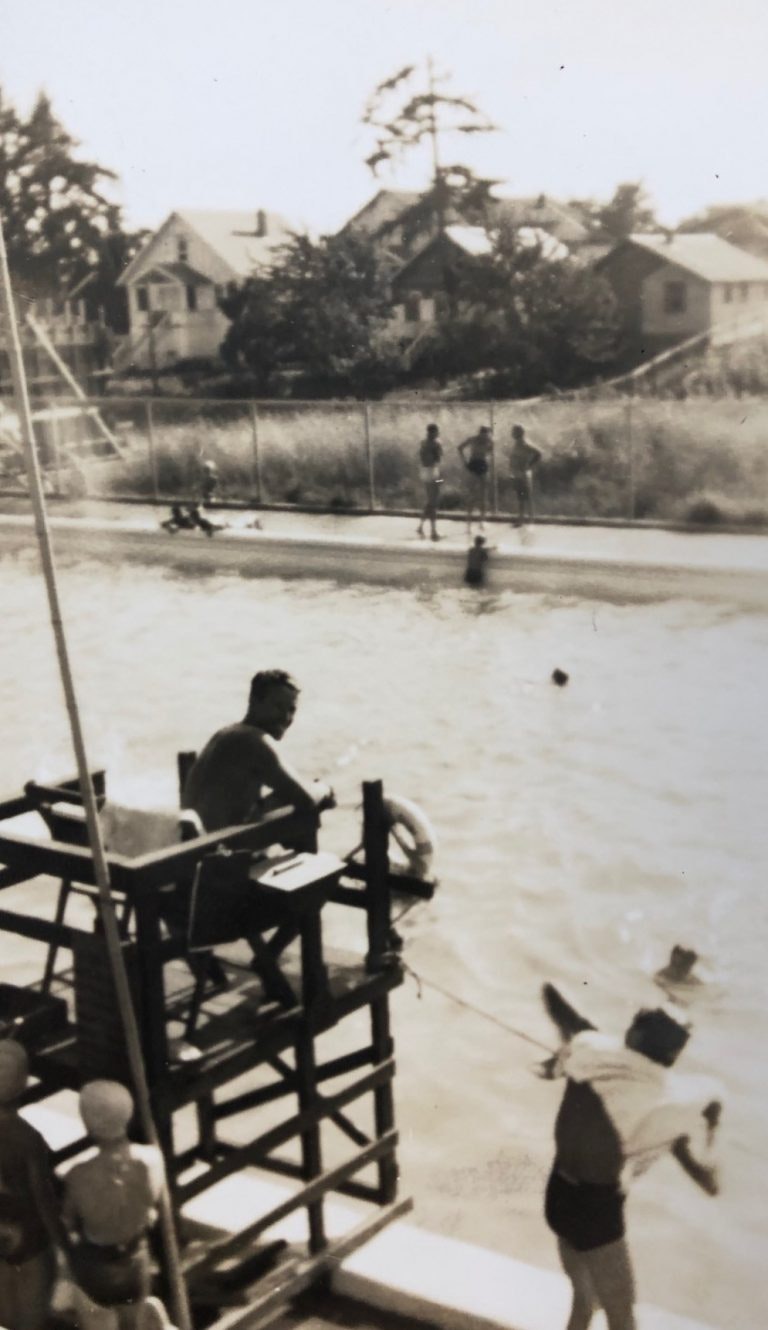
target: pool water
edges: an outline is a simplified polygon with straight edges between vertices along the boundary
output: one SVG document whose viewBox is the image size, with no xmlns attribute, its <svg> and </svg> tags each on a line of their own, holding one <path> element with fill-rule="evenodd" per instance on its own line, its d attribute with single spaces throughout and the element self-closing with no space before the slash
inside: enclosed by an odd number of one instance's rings
<svg viewBox="0 0 768 1330">
<path fill-rule="evenodd" d="M 626 606 L 464 589 L 405 590 L 170 572 L 162 567 L 63 563 L 60 589 L 91 764 L 106 766 L 114 795 L 173 800 L 176 751 L 200 746 L 216 726 L 241 717 L 250 674 L 274 665 L 294 671 L 304 689 L 298 718 L 283 747 L 305 774 L 329 777 L 346 807 L 326 819 L 325 844 L 337 849 L 353 841 L 358 813 L 351 810 L 361 779 L 376 777 L 424 806 L 438 830 L 440 891 L 404 921 L 408 963 L 426 981 L 420 995 L 412 979 L 394 998 L 402 1170 L 421 1224 L 553 1268 L 556 1251 L 539 1212 L 560 1088 L 532 1074 L 542 1053 L 514 1032 L 553 1043 L 537 994 L 543 979 L 552 979 L 604 1028 L 619 1029 L 636 1004 L 660 997 L 650 978 L 676 941 L 697 948 L 706 980 L 692 1006 L 697 1029 L 685 1062 L 720 1076 L 726 1087 L 723 1195 L 710 1201 L 668 1160 L 638 1182 L 628 1210 L 641 1298 L 733 1330 L 762 1329 L 758 1292 L 768 1227 L 763 1197 L 768 1189 L 768 1151 L 764 1142 L 766 909 L 764 887 L 767 722 L 764 698 L 768 619 L 686 601 Z M 3 790 L 14 794 L 27 779 L 70 775 L 73 762 L 42 582 L 32 553 L 3 558 L 0 706 L 4 740 Z M 557 689 L 549 679 L 555 666 L 569 672 L 568 686 Z"/>
</svg>

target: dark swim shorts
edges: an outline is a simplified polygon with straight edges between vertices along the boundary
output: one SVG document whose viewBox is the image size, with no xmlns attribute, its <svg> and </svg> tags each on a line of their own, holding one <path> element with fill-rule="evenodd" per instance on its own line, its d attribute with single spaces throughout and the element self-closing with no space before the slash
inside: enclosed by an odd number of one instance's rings
<svg viewBox="0 0 768 1330">
<path fill-rule="evenodd" d="M 545 1197 L 545 1218 L 551 1230 L 578 1251 L 586 1251 L 601 1247 L 623 1238 L 625 1233 L 624 1216 L 625 1197 L 618 1184 L 602 1185 L 571 1181 L 553 1169 L 548 1182 Z"/>
<path fill-rule="evenodd" d="M 467 462 L 467 469 L 473 474 L 477 476 L 484 476 L 488 474 L 489 467 L 487 460 L 481 457 L 471 457 Z"/>
</svg>

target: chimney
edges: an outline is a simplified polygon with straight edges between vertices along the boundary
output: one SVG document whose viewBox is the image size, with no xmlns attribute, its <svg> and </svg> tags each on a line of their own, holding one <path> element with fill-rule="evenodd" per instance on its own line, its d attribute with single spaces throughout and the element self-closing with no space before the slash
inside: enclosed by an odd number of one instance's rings
<svg viewBox="0 0 768 1330">
<path fill-rule="evenodd" d="M 259 209 L 256 214 L 256 233 L 257 237 L 262 238 L 266 236 L 268 231 L 267 218 L 267 214 L 263 209 Z"/>
</svg>

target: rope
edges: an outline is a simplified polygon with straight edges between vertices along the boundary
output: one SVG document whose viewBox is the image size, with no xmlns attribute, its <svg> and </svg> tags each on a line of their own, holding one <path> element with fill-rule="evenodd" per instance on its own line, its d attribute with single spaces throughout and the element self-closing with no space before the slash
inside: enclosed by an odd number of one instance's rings
<svg viewBox="0 0 768 1330">
<path fill-rule="evenodd" d="M 456 995 L 440 985 L 419 975 L 407 962 L 401 961 L 404 970 L 415 980 L 417 987 L 417 996 L 421 1000 L 423 987 L 428 987 L 439 993 L 448 1000 L 508 1033 L 541 1050 L 551 1056 L 555 1056 L 555 1050 L 533 1037 Z"/>
</svg>

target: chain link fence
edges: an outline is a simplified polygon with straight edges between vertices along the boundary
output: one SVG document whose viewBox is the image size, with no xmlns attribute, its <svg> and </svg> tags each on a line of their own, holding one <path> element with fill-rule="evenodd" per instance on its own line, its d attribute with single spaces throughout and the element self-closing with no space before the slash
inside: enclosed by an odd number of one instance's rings
<svg viewBox="0 0 768 1330">
<path fill-rule="evenodd" d="M 485 424 L 493 429 L 494 449 L 488 484 L 488 512 L 504 516 L 516 511 L 509 461 L 512 426 L 519 423 L 544 455 L 535 475 L 535 508 L 538 519 L 597 520 L 768 524 L 768 403 L 762 398 L 701 398 L 682 401 L 645 396 L 629 397 L 606 389 L 596 393 L 518 401 L 463 402 L 422 398 L 361 403 L 149 398 L 50 399 L 37 407 L 36 436 L 53 491 L 86 493 L 94 497 L 196 502 L 202 497 L 203 462 L 215 462 L 220 478 L 215 500 L 224 503 L 365 512 L 418 512 L 423 501 L 418 452 L 429 422 L 438 425 L 444 450 L 441 508 L 446 514 L 466 509 L 467 477 L 457 446 Z"/>
</svg>

